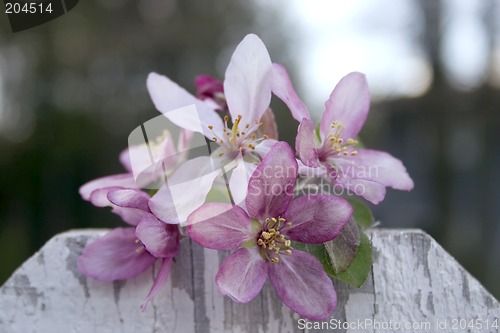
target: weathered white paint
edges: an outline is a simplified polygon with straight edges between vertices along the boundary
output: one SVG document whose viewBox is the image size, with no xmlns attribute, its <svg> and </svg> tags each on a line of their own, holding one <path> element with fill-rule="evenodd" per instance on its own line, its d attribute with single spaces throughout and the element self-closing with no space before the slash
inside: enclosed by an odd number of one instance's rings
<svg viewBox="0 0 500 333">
<path fill-rule="evenodd" d="M 178 258 L 173 265 L 169 282 L 144 313 L 138 309 L 152 282 L 154 271 L 149 270 L 135 279 L 123 282 L 103 283 L 79 275 L 75 261 L 87 243 L 103 234 L 104 230 L 78 230 L 57 235 L 17 270 L 0 290 L 0 332 L 12 333 L 43 332 L 182 332 L 299 332 L 298 317 L 280 302 L 271 286 L 267 284 L 259 296 L 249 304 L 238 304 L 218 294 L 214 280 L 219 264 L 227 254 L 202 248 L 185 240 Z M 335 281 L 338 297 L 338 307 L 332 318 L 351 324 L 371 320 L 381 325 L 391 322 L 402 325 L 401 330 L 391 330 L 369 326 L 335 332 L 499 332 L 492 328 L 456 330 L 451 329 L 452 319 L 476 319 L 492 321 L 498 319 L 500 325 L 500 305 L 493 297 L 429 236 L 419 230 L 389 230 L 380 229 L 369 232 L 374 248 L 374 260 L 372 274 L 362 288 L 356 289 Z M 431 329 L 404 329 L 405 323 L 425 325 L 430 322 Z M 435 324 L 447 320 L 447 329 L 439 330 Z M 329 331 L 312 329 L 307 332 Z"/>
</svg>

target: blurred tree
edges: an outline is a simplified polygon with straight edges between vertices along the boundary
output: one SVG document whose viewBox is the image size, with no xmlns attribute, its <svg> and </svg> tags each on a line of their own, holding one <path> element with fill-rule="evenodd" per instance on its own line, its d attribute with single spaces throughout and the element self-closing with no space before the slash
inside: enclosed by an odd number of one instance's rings
<svg viewBox="0 0 500 333">
<path fill-rule="evenodd" d="M 90 227 L 107 227 L 121 225 L 121 221 L 107 210 L 95 208 L 80 198 L 77 190 L 85 181 L 123 171 L 117 159 L 119 152 L 127 146 L 128 134 L 142 123 L 158 115 L 149 98 L 146 88 L 146 77 L 149 72 L 156 71 L 168 76 L 189 90 L 194 91 L 194 77 L 198 74 L 209 74 L 222 78 L 230 56 L 238 42 L 249 32 L 260 34 L 268 45 L 273 56 L 280 57 L 287 52 L 283 41 L 271 40 L 283 28 L 276 23 L 272 11 L 260 15 L 256 6 L 249 1 L 219 1 L 211 3 L 199 0 L 166 1 L 160 0 L 89 0 L 81 2 L 65 16 L 46 24 L 17 34 L 11 34 L 7 21 L 0 22 L 0 108 L 0 218 L 0 247 L 5 255 L 0 256 L 0 284 L 29 256 L 54 234 L 73 228 Z M 276 34 L 268 34 L 266 24 L 271 25 Z"/>
<path fill-rule="evenodd" d="M 433 236 L 496 296 L 500 296 L 500 288 L 497 282 L 500 277 L 500 260 L 493 250 L 498 250 L 496 238 L 500 236 L 500 227 L 498 203 L 500 199 L 497 189 L 500 183 L 496 173 L 499 168 L 500 151 L 496 149 L 500 127 L 500 95 L 497 89 L 491 86 L 487 76 L 479 86 L 469 90 L 459 89 L 443 65 L 448 59 L 443 59 L 443 41 L 447 36 L 442 32 L 445 25 L 442 1 L 418 0 L 425 22 L 422 44 L 432 68 L 433 80 L 426 94 L 420 97 L 381 102 L 376 108 L 389 115 L 383 125 L 387 130 L 378 144 L 404 160 L 416 184 L 415 190 L 405 196 L 389 196 L 382 206 L 375 208 L 376 216 L 382 220 L 385 226 L 421 226 Z M 496 1 L 485 0 L 482 14 L 483 30 L 490 42 L 488 54 L 491 61 L 496 33 L 494 24 L 499 18 L 494 16 Z M 492 73 L 492 60 L 486 73 Z M 402 215 L 406 221 L 401 221 Z"/>
</svg>

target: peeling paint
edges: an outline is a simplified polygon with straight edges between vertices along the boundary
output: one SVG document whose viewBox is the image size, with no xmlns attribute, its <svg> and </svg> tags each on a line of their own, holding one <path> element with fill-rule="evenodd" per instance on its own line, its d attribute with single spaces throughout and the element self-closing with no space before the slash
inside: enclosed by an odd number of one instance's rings
<svg viewBox="0 0 500 333">
<path fill-rule="evenodd" d="M 18 274 L 14 276 L 14 285 L 13 287 L 15 291 L 16 296 L 26 298 L 30 303 L 32 307 L 37 307 L 39 298 L 44 298 L 44 293 L 37 290 L 37 288 L 32 287 L 28 276 L 24 274 Z"/>
<path fill-rule="evenodd" d="M 87 242 L 101 235 L 102 231 L 74 231 L 57 236 L 52 240 L 37 254 L 19 268 L 0 290 L 0 332 L 31 332 L 35 326 L 39 332 L 65 331 L 69 333 L 98 331 L 102 333 L 148 331 L 190 333 L 195 331 L 196 316 L 205 315 L 208 324 L 201 332 L 221 332 L 222 325 L 217 326 L 209 314 L 208 306 L 216 306 L 221 316 L 225 332 L 257 332 L 262 333 L 299 332 L 297 322 L 299 317 L 282 304 L 271 285 L 267 283 L 259 296 L 248 304 L 238 304 L 218 293 L 217 289 L 208 289 L 210 285 L 197 274 L 213 270 L 217 260 L 200 262 L 197 253 L 188 242 L 184 242 L 179 259 L 172 267 L 172 274 L 163 290 L 158 294 L 150 308 L 144 312 L 139 311 L 137 303 L 149 290 L 154 270 L 124 283 L 101 283 L 83 278 L 76 268 L 76 260 Z M 498 316 L 500 305 L 490 294 L 432 239 L 421 232 L 409 231 L 373 230 L 368 232 L 373 241 L 374 252 L 373 270 L 364 286 L 360 290 L 335 281 L 338 298 L 338 309 L 332 316 L 350 321 L 357 318 L 373 319 L 381 322 L 397 319 L 402 322 L 412 322 L 420 320 L 432 321 L 455 318 L 489 318 Z M 217 253 L 220 259 L 225 258 L 226 253 Z M 377 333 L 382 330 L 366 330 Z"/>
<path fill-rule="evenodd" d="M 79 237 L 69 238 L 65 239 L 65 244 L 69 251 L 69 253 L 66 259 L 66 266 L 67 270 L 71 272 L 79 282 L 83 289 L 85 297 L 89 299 L 90 295 L 88 285 L 87 278 L 80 273 L 77 267 L 76 263 L 78 258 L 81 254 L 89 239 L 89 236 L 77 236 Z"/>
<path fill-rule="evenodd" d="M 44 252 L 39 252 L 39 254 L 37 256 L 37 262 L 41 265 L 43 266 L 45 263 L 44 256 Z"/>
<path fill-rule="evenodd" d="M 462 294 L 466 301 L 470 303 L 471 299 L 469 285 L 467 277 L 465 271 L 463 271 L 461 272 L 462 282 Z"/>
<path fill-rule="evenodd" d="M 429 292 L 427 296 L 426 308 L 430 313 L 435 314 L 434 303 L 433 297 L 433 293 L 431 292 Z"/>
<path fill-rule="evenodd" d="M 117 306 L 118 306 L 120 299 L 120 293 L 123 287 L 125 286 L 126 282 L 125 280 L 119 280 L 113 282 L 113 291 L 114 301 Z"/>
</svg>

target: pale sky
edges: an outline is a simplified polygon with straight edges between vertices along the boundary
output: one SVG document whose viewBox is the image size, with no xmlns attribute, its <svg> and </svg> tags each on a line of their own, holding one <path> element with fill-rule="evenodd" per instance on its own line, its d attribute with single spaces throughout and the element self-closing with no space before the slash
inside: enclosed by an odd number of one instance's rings
<svg viewBox="0 0 500 333">
<path fill-rule="evenodd" d="M 397 98 L 403 96 L 419 96 L 425 92 L 432 80 L 432 72 L 419 43 L 423 23 L 419 7 L 414 0 L 361 0 L 351 1 L 319 0 L 279 0 L 284 15 L 288 21 L 295 23 L 291 48 L 298 66 L 302 89 L 305 93 L 303 99 L 316 110 L 324 102 L 339 79 L 351 71 L 358 71 L 366 74 L 370 85 L 370 89 L 374 98 Z M 459 88 L 466 89 L 474 88 L 483 81 L 488 59 L 487 39 L 484 33 L 480 14 L 485 1 L 469 0 L 445 0 L 444 4 L 445 20 L 444 28 L 445 36 L 443 44 L 442 57 L 450 78 Z"/>
</svg>

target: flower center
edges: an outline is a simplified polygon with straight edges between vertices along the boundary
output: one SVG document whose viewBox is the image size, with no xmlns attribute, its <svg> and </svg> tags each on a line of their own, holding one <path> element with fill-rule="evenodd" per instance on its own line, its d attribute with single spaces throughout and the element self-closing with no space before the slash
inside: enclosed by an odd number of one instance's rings
<svg viewBox="0 0 500 333">
<path fill-rule="evenodd" d="M 288 222 L 282 217 L 276 218 L 266 218 L 262 228 L 262 231 L 256 243 L 261 247 L 261 253 L 266 260 L 272 263 L 279 263 L 279 254 L 286 255 L 291 255 L 292 252 L 291 241 L 280 232 L 285 226 L 291 226 L 293 222 Z"/>
<path fill-rule="evenodd" d="M 342 122 L 338 121 L 334 121 L 331 125 L 328 133 L 326 137 L 328 147 L 336 154 L 340 154 L 344 156 L 349 156 L 347 155 L 355 156 L 358 152 L 355 150 L 348 151 L 348 148 L 356 145 L 359 143 L 356 139 L 349 138 L 346 142 L 340 137 L 345 128 Z"/>
<path fill-rule="evenodd" d="M 258 138 L 256 134 L 254 133 L 262 123 L 257 119 L 254 120 L 252 126 L 250 123 L 242 124 L 242 115 L 238 115 L 230 128 L 228 124 L 230 118 L 226 115 L 223 119 L 224 120 L 223 137 L 221 138 L 217 136 L 213 130 L 213 126 L 209 125 L 208 127 L 212 132 L 213 135 L 212 140 L 213 141 L 226 146 L 228 153 L 237 152 L 245 153 L 246 149 L 255 150 L 257 144 L 261 141 L 269 138 L 269 136 L 264 134 L 262 137 Z M 246 135 L 252 133 L 249 137 Z M 225 155 L 222 152 L 220 156 Z"/>
</svg>

